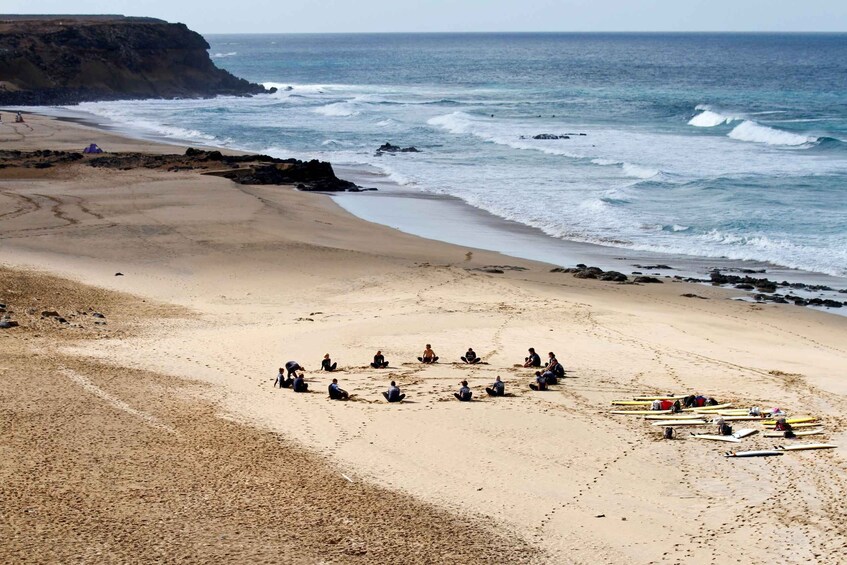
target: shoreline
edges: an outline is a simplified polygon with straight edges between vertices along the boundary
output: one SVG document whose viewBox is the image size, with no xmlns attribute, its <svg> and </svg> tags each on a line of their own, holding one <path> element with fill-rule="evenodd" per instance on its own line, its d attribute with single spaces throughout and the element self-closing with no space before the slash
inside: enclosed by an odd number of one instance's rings
<svg viewBox="0 0 847 565">
<path fill-rule="evenodd" d="M 500 217 L 473 206 L 458 197 L 402 188 L 380 172 L 374 173 L 368 165 L 333 165 L 337 176 L 365 187 L 377 184 L 379 192 L 345 193 L 324 193 L 349 213 L 366 221 L 390 227 L 421 238 L 500 253 L 506 256 L 543 262 L 553 267 L 572 267 L 579 263 L 630 274 L 634 271 L 654 276 L 693 278 L 708 278 L 709 273 L 716 269 L 726 273 L 754 271 L 773 281 L 833 287 L 834 292 L 793 292 L 805 299 L 818 297 L 843 302 L 844 294 L 836 291 L 847 288 L 847 278 L 793 268 L 763 261 L 687 255 L 637 250 L 553 237 L 534 227 Z M 118 135 L 153 143 L 176 147 L 190 146 L 222 150 L 234 153 L 249 153 L 253 151 L 189 140 L 134 128 L 89 112 L 60 107 L 27 107 L 27 111 L 37 112 L 46 110 L 45 114 Z M 811 307 L 825 312 L 847 316 L 847 309 Z M 446 217 L 450 220 L 447 224 L 427 222 L 428 217 Z M 737 298 L 753 300 L 753 293 L 739 289 Z M 671 269 L 641 269 L 642 265 L 669 265 Z M 417 214 L 409 200 L 417 201 L 425 213 Z M 367 201 L 375 199 L 378 205 L 369 205 Z"/>
<path fill-rule="evenodd" d="M 792 555 L 796 563 L 839 554 L 847 536 L 836 502 L 847 495 L 847 418 L 842 407 L 847 385 L 839 370 L 847 363 L 847 321 L 807 309 L 736 302 L 728 290 L 672 281 L 653 285 L 622 285 L 549 272 L 550 265 L 467 248 L 419 238 L 352 216 L 329 198 L 278 186 L 247 186 L 190 172 L 109 171 L 80 167 L 69 174 L 48 170 L 26 178 L 0 180 L 0 262 L 39 268 L 87 283 L 191 310 L 189 318 L 153 317 L 138 335 L 116 335 L 61 349 L 73 358 L 203 383 L 217 416 L 290 439 L 353 480 L 405 493 L 456 515 L 491 519 L 509 548 L 523 540 L 542 553 L 539 562 L 703 562 L 754 558 L 764 552 Z M 608 412 L 612 399 L 669 392 L 700 392 L 744 406 L 780 406 L 794 413 L 818 415 L 835 450 L 782 457 L 764 467 L 723 459 L 723 447 L 684 436 L 663 442 L 658 427 Z M 529 347 L 556 352 L 569 371 L 568 378 L 545 394 L 528 390 L 532 372 L 517 366 Z M 18 147 L 42 148 L 50 142 L 77 148 L 94 130 L 36 116 Z M 277 368 L 291 358 L 303 363 L 313 395 L 272 388 Z M 389 380 L 397 380 L 410 401 L 394 407 L 380 401 Z M 325 400 L 330 376 L 358 398 L 347 403 Z M 413 361 L 424 343 L 432 343 L 444 362 L 425 367 Z M 511 397 L 487 399 L 482 390 L 501 375 Z M 468 366 L 452 362 L 471 345 L 488 364 Z M 459 404 L 452 397 L 462 379 L 470 381 L 476 401 Z M 342 370 L 330 375 L 313 370 L 327 352 Z M 159 396 L 140 395 L 132 406 L 155 414 Z M 367 366 L 377 348 L 392 364 L 382 373 Z M 144 144 L 102 133 L 112 149 Z M 758 434 L 745 445 L 768 448 L 770 441 Z M 485 267 L 505 264 L 516 268 L 492 275 Z M 311 535 L 333 525 L 306 523 Z M 185 450 L 202 450 L 201 436 Z"/>
</svg>

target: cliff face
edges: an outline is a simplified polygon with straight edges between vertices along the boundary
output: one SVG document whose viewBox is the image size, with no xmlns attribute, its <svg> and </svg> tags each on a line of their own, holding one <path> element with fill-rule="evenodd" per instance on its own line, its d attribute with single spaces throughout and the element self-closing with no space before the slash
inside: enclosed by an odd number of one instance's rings
<svg viewBox="0 0 847 565">
<path fill-rule="evenodd" d="M 214 66 L 207 52 L 209 45 L 201 35 L 188 29 L 184 24 L 173 24 L 149 18 L 66 16 L 41 17 L 0 16 L 0 105 L 44 105 L 71 104 L 83 101 L 152 98 L 195 98 L 219 95 L 248 95 L 265 92 L 262 86 L 248 82 Z"/>
</svg>

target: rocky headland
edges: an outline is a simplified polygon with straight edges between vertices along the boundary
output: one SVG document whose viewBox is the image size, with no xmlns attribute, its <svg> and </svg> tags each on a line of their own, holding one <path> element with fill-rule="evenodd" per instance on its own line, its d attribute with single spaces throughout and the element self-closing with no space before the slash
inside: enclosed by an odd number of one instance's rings
<svg viewBox="0 0 847 565">
<path fill-rule="evenodd" d="M 207 53 L 209 45 L 201 35 L 178 23 L 169 23 L 158 19 L 115 16 L 24 16 L 0 15 L 0 105 L 56 105 L 73 104 L 85 101 L 157 98 L 198 98 L 226 95 L 244 96 L 267 92 L 263 86 L 249 82 L 215 66 Z"/>
</svg>

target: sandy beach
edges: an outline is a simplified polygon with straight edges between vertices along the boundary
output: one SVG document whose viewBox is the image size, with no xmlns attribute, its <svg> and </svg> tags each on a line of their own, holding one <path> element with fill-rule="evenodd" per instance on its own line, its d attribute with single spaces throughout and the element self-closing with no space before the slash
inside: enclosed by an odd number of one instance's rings
<svg viewBox="0 0 847 565">
<path fill-rule="evenodd" d="M 0 299 L 20 327 L 0 330 L 3 374 L 0 557 L 5 562 L 124 562 L 131 561 L 345 563 L 743 563 L 767 557 L 790 563 L 847 563 L 847 524 L 841 501 L 847 496 L 847 318 L 792 306 L 734 301 L 729 291 L 665 279 L 663 284 L 615 284 L 550 271 L 553 266 L 418 238 L 355 218 L 324 196 L 278 186 L 248 186 L 188 171 L 96 170 L 82 162 L 62 168 L 0 169 Z M 667 393 L 703 393 L 742 408 L 755 405 L 817 416 L 826 433 L 813 439 L 840 447 L 768 458 L 726 459 L 721 454 L 737 445 L 695 440 L 682 430 L 672 442 L 641 418 L 610 414 L 611 400 Z M 186 149 L 129 139 L 74 123 L 28 114 L 26 128 L 2 118 L 1 149 L 78 151 L 91 142 L 109 151 L 182 152 Z M 546 393 L 529 391 L 533 371 L 518 366 L 529 348 L 556 353 L 569 375 Z M 305 366 L 311 395 L 273 388 L 277 368 L 293 358 Z M 328 401 L 325 389 L 333 377 L 355 397 L 349 402 Z M 381 400 L 390 380 L 396 380 L 409 399 L 397 406 Z M 757 450 L 785 443 L 758 433 L 737 446 Z M 461 404 L 452 397 L 462 379 L 468 379 L 476 401 Z M 500 375 L 510 396 L 488 399 L 483 391 Z M 441 362 L 427 367 L 414 361 L 430 342 Z M 458 359 L 471 345 L 486 363 L 468 367 Z M 332 376 L 317 370 L 326 352 L 340 365 Z M 391 364 L 387 370 L 367 366 L 378 349 Z M 40 314 L 54 309 L 68 324 Z"/>
</svg>

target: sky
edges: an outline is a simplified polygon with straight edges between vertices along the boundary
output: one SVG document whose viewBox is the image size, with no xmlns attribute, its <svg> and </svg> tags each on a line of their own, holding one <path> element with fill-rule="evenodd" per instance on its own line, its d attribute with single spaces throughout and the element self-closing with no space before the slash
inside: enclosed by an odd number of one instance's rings
<svg viewBox="0 0 847 565">
<path fill-rule="evenodd" d="M 847 32 L 847 0 L 298 0 L 97 0 L 2 0 L 0 11 L 7 14 L 117 14 L 157 17 L 168 21 L 185 23 L 190 28 L 203 34 L 226 33 L 270 33 L 409 32 L 554 31 L 830 31 Z"/>
</svg>

